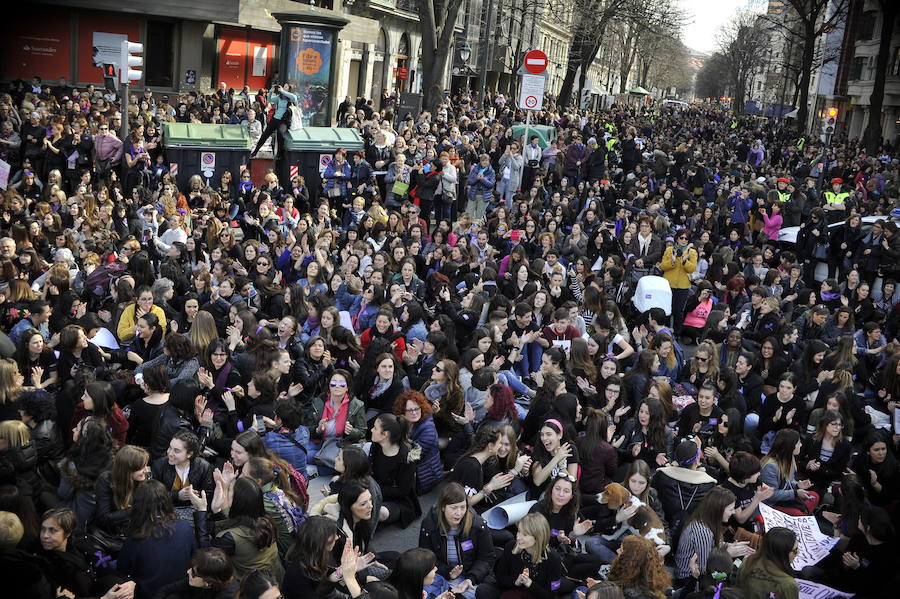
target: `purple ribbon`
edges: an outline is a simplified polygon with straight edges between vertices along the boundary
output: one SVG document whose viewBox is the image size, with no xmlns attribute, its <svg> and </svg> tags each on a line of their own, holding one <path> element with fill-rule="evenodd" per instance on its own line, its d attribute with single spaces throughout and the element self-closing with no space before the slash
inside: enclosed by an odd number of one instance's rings
<svg viewBox="0 0 900 599">
<path fill-rule="evenodd" d="M 105 563 L 110 562 L 111 567 L 112 556 L 106 555 L 100 551 L 96 551 L 94 554 L 95 557 L 97 557 L 96 567 L 98 568 L 102 567 L 106 567 Z"/>
</svg>

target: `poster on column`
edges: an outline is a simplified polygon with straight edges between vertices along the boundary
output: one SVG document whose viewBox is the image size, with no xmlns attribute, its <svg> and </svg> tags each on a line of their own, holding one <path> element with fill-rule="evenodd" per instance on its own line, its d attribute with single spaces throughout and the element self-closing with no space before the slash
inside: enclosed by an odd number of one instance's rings
<svg viewBox="0 0 900 599">
<path fill-rule="evenodd" d="M 826 557 L 837 543 L 838 539 L 827 536 L 821 532 L 815 518 L 811 516 L 791 516 L 778 511 L 764 504 L 760 504 L 759 509 L 764 521 L 766 530 L 776 527 L 782 527 L 790 529 L 797 535 L 798 553 L 791 566 L 798 571 L 807 566 L 811 566 L 816 564 Z"/>
<path fill-rule="evenodd" d="M 122 42 L 127 39 L 127 35 L 114 33 L 98 32 L 94 31 L 92 38 L 92 62 L 95 66 L 100 67 L 104 64 L 119 64 L 121 55 Z"/>
<path fill-rule="evenodd" d="M 330 89 L 333 31 L 326 29 L 300 26 L 290 28 L 289 32 L 286 80 L 293 85 L 298 97 L 298 105 L 302 113 L 303 127 L 327 126 L 331 120 L 327 112 Z"/>
</svg>

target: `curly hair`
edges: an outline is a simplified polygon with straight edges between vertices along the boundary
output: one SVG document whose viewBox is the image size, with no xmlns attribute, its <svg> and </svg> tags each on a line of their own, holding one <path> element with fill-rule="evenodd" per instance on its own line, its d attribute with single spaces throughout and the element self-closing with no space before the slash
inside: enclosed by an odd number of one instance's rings
<svg viewBox="0 0 900 599">
<path fill-rule="evenodd" d="M 411 401 L 417 404 L 420 408 L 423 419 L 434 414 L 430 403 L 424 395 L 420 392 L 412 390 L 407 390 L 400 394 L 395 401 L 393 407 L 393 413 L 398 416 L 404 416 L 406 408 L 407 401 Z"/>
<path fill-rule="evenodd" d="M 660 598 L 665 597 L 665 592 L 671 585 L 671 576 L 665 568 L 662 559 L 659 555 L 653 542 L 642 537 L 632 535 L 626 537 L 621 544 L 622 552 L 613 560 L 608 576 L 609 580 L 619 585 L 623 590 L 636 587 Z"/>
</svg>

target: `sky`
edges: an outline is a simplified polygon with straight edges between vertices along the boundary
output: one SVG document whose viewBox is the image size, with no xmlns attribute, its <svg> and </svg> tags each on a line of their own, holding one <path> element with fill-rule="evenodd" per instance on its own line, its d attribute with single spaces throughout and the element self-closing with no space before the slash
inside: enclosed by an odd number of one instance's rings
<svg viewBox="0 0 900 599">
<path fill-rule="evenodd" d="M 716 35 L 720 26 L 727 22 L 737 9 L 746 8 L 749 4 L 748 0 L 681 0 L 681 4 L 691 22 L 684 28 L 683 41 L 689 48 L 706 53 L 710 53 L 716 49 Z"/>
</svg>

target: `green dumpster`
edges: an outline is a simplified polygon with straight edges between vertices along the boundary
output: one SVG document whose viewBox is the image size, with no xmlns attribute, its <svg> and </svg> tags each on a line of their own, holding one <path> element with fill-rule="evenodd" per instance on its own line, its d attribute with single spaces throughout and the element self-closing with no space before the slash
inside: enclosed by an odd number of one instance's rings
<svg viewBox="0 0 900 599">
<path fill-rule="evenodd" d="M 249 168 L 249 156 L 251 144 L 249 130 L 241 125 L 234 125 L 187 123 L 173 123 L 165 122 L 163 126 L 163 141 L 167 164 L 171 170 L 177 169 L 174 178 L 179 188 L 183 190 L 187 188 L 189 179 L 194 175 L 199 175 L 212 186 L 217 186 L 221 177 L 225 171 L 231 171 L 234 181 L 240 181 L 240 167 Z"/>
<path fill-rule="evenodd" d="M 528 134 L 529 138 L 535 135 L 538 135 L 538 144 L 543 149 L 549 147 L 550 142 L 556 140 L 557 136 L 555 127 L 544 125 L 532 125 L 528 127 Z M 513 137 L 518 140 L 525 134 L 525 125 L 516 125 L 512 127 Z M 526 145 L 530 140 L 525 140 Z"/>
<path fill-rule="evenodd" d="M 348 152 L 347 158 L 352 162 L 352 152 L 364 149 L 364 143 L 357 129 L 332 127 L 309 127 L 287 131 L 285 135 L 284 151 L 278 169 L 279 179 L 285 190 L 290 188 L 292 176 L 299 175 L 303 177 L 310 194 L 310 206 L 316 206 L 321 192 L 321 176 L 337 149 L 342 148 Z"/>
</svg>

